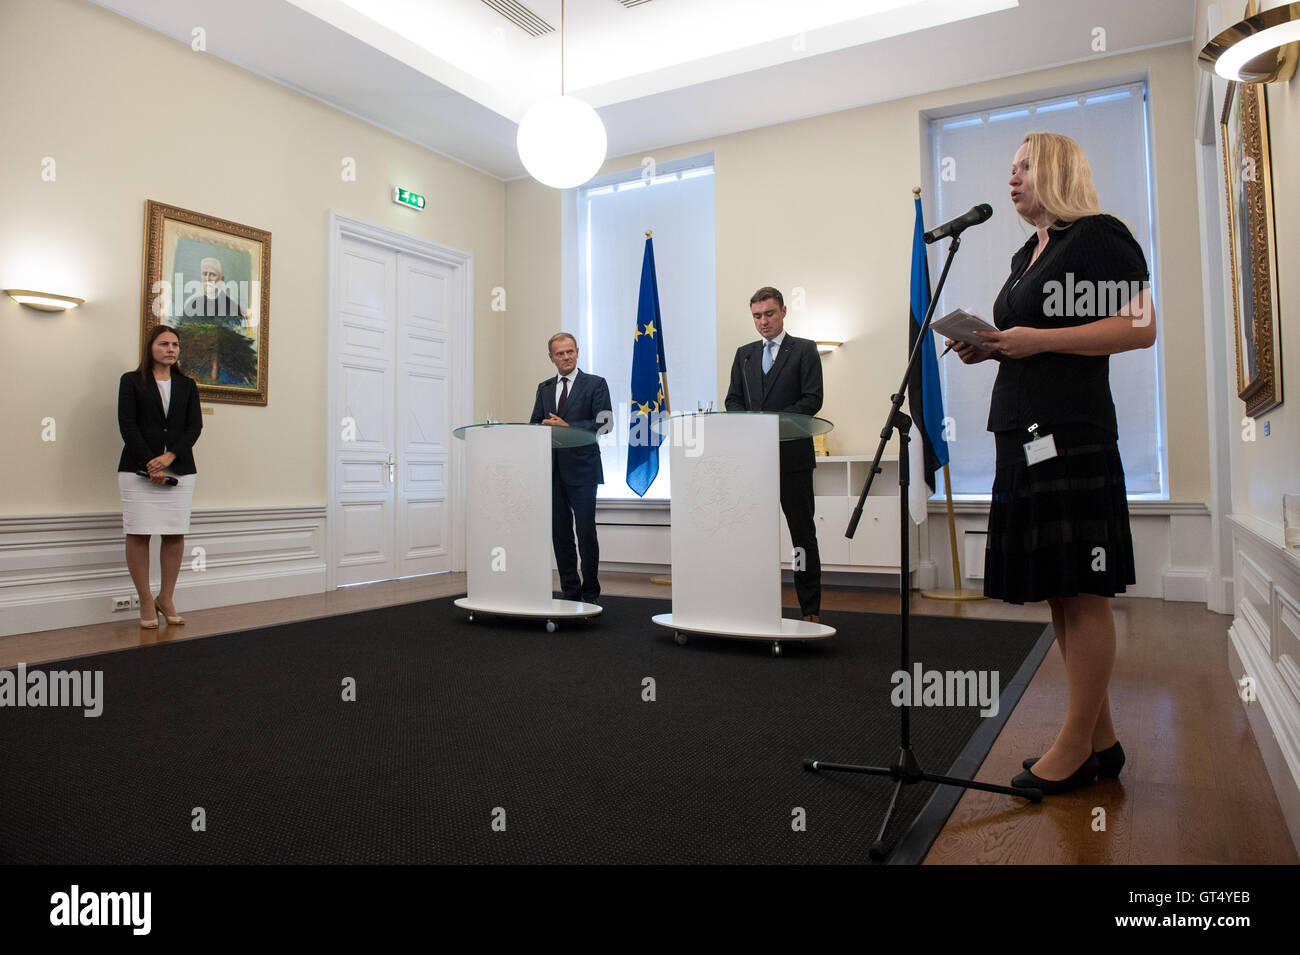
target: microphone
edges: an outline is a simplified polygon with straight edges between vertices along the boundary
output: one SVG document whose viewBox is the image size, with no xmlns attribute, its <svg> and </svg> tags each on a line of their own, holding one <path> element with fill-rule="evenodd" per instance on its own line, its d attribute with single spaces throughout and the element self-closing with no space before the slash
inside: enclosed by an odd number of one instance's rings
<svg viewBox="0 0 1300 955">
<path fill-rule="evenodd" d="M 744 387 L 746 398 L 746 411 L 752 410 L 752 402 L 749 391 L 747 376 L 747 368 L 751 357 L 747 355 L 744 361 L 742 371 L 742 380 Z"/>
<path fill-rule="evenodd" d="M 957 237 L 968 227 L 982 223 L 990 218 L 993 212 L 992 207 L 987 203 L 974 206 L 970 211 L 925 233 L 922 238 L 927 245 L 947 237 Z"/>
<path fill-rule="evenodd" d="M 170 476 L 165 476 L 164 481 L 165 485 L 170 486 L 177 486 L 178 482 L 177 478 Z M 135 473 L 139 476 L 151 480 L 149 473 L 145 470 L 137 470 Z"/>
</svg>

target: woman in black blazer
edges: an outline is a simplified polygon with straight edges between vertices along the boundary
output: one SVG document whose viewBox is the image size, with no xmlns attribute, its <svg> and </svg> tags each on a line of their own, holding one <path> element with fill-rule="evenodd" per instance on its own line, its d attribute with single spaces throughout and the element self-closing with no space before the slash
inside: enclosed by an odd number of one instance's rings
<svg viewBox="0 0 1300 955">
<path fill-rule="evenodd" d="M 140 601 L 142 629 L 157 629 L 159 612 L 174 626 L 185 623 L 174 607 L 174 592 L 184 551 L 184 534 L 188 533 L 196 469 L 191 449 L 203 429 L 197 384 L 183 373 L 179 363 L 180 341 L 175 331 L 164 324 L 153 328 L 144 347 L 138 368 L 121 375 L 118 400 L 119 429 L 125 443 L 118 466 L 119 489 L 122 497 L 126 561 Z M 161 591 L 155 599 L 149 584 L 149 544 L 152 534 L 160 534 Z"/>
</svg>

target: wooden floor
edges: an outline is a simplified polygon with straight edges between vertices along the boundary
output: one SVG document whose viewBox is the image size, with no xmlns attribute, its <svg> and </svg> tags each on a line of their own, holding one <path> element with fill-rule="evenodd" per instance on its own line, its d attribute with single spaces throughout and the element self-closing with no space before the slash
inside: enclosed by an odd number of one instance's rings
<svg viewBox="0 0 1300 955">
<path fill-rule="evenodd" d="M 1010 797 L 972 792 L 963 796 L 925 863 L 1116 864 L 1297 864 L 1298 858 L 1244 710 L 1227 669 L 1227 627 L 1231 619 L 1194 604 L 1132 598 L 1114 601 L 1118 640 L 1116 664 L 1111 686 L 1112 712 L 1129 760 L 1120 777 L 1034 806 Z M 0 638 L 0 667 L 42 662 L 172 640 L 186 639 L 464 593 L 463 573 L 347 588 L 330 593 L 186 613 L 186 626 L 145 632 L 129 621 Z M 1055 649 L 1040 668 L 976 777 L 1007 784 L 1025 756 L 1041 753 L 1052 741 L 1063 713 L 1066 674 Z M 955 604 L 917 596 L 912 601 L 913 614 L 1051 622 L 1045 604 L 1016 607 L 989 600 Z M 896 612 L 897 592 L 827 587 L 822 602 L 829 609 Z M 643 574 L 602 573 L 602 588 L 608 594 L 669 597 L 671 588 L 652 584 Z M 1104 810 L 1105 831 L 1096 831 L 1099 810 Z M 876 761 L 887 761 L 891 754 L 862 754 Z M 787 586 L 786 604 L 795 604 Z"/>
</svg>

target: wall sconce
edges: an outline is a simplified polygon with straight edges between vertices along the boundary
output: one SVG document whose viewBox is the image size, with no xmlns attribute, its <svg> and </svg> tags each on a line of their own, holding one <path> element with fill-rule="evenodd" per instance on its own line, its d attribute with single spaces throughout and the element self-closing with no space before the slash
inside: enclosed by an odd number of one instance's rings
<svg viewBox="0 0 1300 955">
<path fill-rule="evenodd" d="M 1295 71 L 1300 44 L 1300 2 L 1293 2 L 1261 13 L 1252 15 L 1223 31 L 1209 42 L 1199 54 L 1198 61 L 1201 67 L 1214 72 L 1228 80 L 1246 83 L 1267 83 L 1289 80 Z"/>
<path fill-rule="evenodd" d="M 830 341 L 817 341 L 816 343 L 819 355 L 829 354 L 841 346 L 844 342 Z"/>
<path fill-rule="evenodd" d="M 5 293 L 22 305 L 42 311 L 65 311 L 84 303 L 84 299 L 50 293 L 19 289 L 5 289 Z"/>
</svg>

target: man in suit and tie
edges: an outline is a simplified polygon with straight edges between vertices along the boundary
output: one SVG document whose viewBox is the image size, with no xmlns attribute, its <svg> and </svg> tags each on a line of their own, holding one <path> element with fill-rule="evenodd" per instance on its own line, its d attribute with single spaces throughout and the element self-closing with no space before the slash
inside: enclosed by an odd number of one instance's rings
<svg viewBox="0 0 1300 955">
<path fill-rule="evenodd" d="M 823 384 L 821 363 L 815 342 L 786 334 L 783 325 L 787 311 L 780 291 L 768 286 L 756 291 L 750 300 L 751 314 L 761 340 L 737 348 L 724 408 L 728 411 L 794 412 L 814 416 L 823 404 Z M 820 622 L 820 560 L 815 528 L 813 474 L 815 459 L 812 438 L 780 442 L 780 501 L 795 549 L 793 578 L 803 620 Z"/>
<path fill-rule="evenodd" d="M 600 451 L 596 443 L 580 447 L 554 450 L 552 457 L 552 531 L 554 551 L 564 599 L 594 603 L 599 596 L 598 568 L 599 552 L 596 528 L 596 487 L 604 481 Z M 548 354 L 558 373 L 539 384 L 530 422 L 562 427 L 574 427 L 602 434 L 612 428 L 612 404 L 605 378 L 584 373 L 577 369 L 578 350 L 574 336 L 560 331 L 548 342 Z M 578 555 L 581 559 L 581 579 L 578 572 Z M 577 552 L 573 543 L 576 526 Z"/>
</svg>

